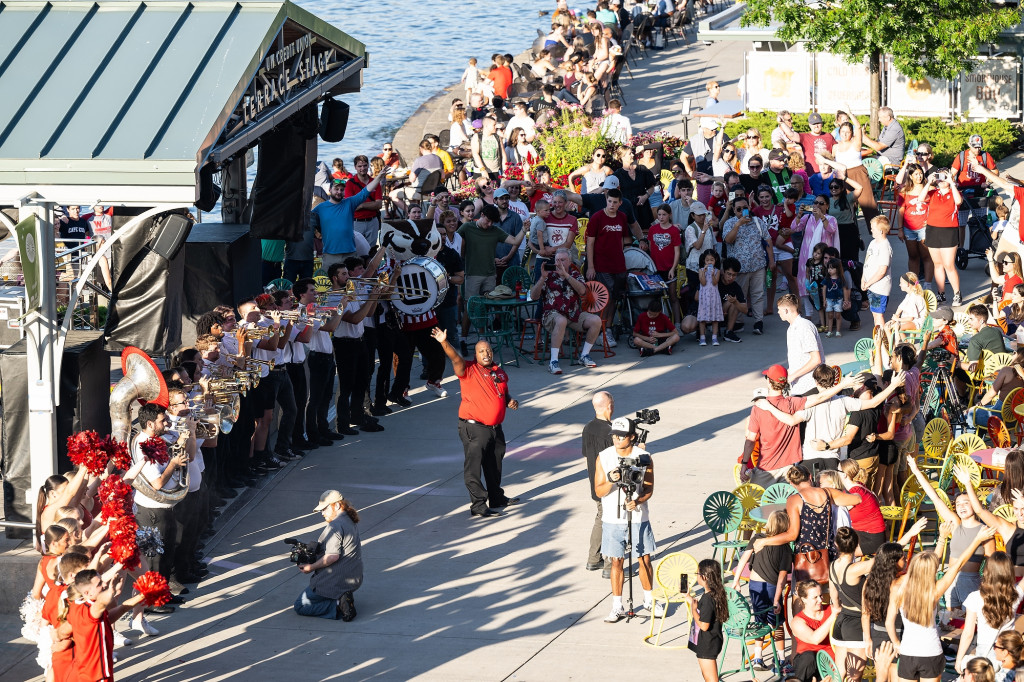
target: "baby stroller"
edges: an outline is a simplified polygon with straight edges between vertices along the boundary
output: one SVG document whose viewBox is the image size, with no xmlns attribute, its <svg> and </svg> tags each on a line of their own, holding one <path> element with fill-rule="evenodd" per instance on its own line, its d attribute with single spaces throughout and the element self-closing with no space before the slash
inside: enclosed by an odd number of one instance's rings
<svg viewBox="0 0 1024 682">
<path fill-rule="evenodd" d="M 650 256 L 638 247 L 625 247 L 624 252 L 628 276 L 626 296 L 621 303 L 618 332 L 626 334 L 628 346 L 634 348 L 632 330 L 639 314 L 645 312 L 651 300 L 661 300 L 667 291 L 667 285 L 657 273 L 654 263 Z"/>
<path fill-rule="evenodd" d="M 966 248 L 958 248 L 955 263 L 957 269 L 964 270 L 968 267 L 969 259 L 976 258 L 987 262 L 986 250 L 991 249 L 993 245 L 989 228 L 987 224 L 988 200 L 992 190 L 979 192 L 973 196 L 964 196 L 964 210 L 967 214 L 966 227 Z"/>
</svg>

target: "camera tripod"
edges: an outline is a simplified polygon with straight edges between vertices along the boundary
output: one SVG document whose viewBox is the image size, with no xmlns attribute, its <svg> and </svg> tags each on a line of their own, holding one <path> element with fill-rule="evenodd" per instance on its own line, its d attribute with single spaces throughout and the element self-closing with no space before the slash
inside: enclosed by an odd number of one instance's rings
<svg viewBox="0 0 1024 682">
<path fill-rule="evenodd" d="M 622 505 L 623 510 L 626 515 L 627 525 L 625 556 L 623 568 L 624 577 L 628 582 L 628 595 L 626 603 L 626 619 L 628 623 L 636 614 L 634 609 L 633 590 L 633 563 L 632 559 L 633 549 L 632 526 L 632 512 L 627 509 L 627 504 L 631 500 L 636 488 L 631 485 L 627 486 L 620 486 L 620 490 L 625 493 L 625 500 Z"/>
</svg>

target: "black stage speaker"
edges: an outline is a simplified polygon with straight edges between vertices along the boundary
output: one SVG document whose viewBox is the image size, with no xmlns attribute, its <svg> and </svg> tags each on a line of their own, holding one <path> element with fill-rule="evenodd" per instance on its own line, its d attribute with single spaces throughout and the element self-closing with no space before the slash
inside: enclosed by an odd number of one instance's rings
<svg viewBox="0 0 1024 682">
<path fill-rule="evenodd" d="M 192 226 L 192 221 L 179 214 L 172 214 L 165 217 L 157 229 L 150 248 L 166 260 L 172 260 L 179 252 L 187 237 Z"/>
<path fill-rule="evenodd" d="M 58 382 L 61 402 L 57 409 L 57 434 L 58 470 L 50 473 L 64 473 L 72 467 L 67 457 L 66 440 L 72 433 L 83 430 L 94 430 L 102 435 L 110 432 L 108 401 L 110 389 L 110 357 L 104 346 L 102 333 L 97 331 L 70 331 L 67 338 Z M 0 397 L 3 415 L 0 431 L 0 474 L 3 478 L 4 518 L 9 521 L 33 521 L 31 505 L 25 499 L 31 484 L 27 386 L 26 341 L 22 340 L 0 353 L 0 381 L 3 387 Z M 31 531 L 7 527 L 7 537 L 14 539 L 31 538 Z"/>
<path fill-rule="evenodd" d="M 194 321 L 203 314 L 222 304 L 233 307 L 237 301 L 261 292 L 261 276 L 259 264 L 261 259 L 261 244 L 259 239 L 250 237 L 248 225 L 230 225 L 210 223 L 196 223 L 185 244 L 182 257 L 185 263 L 184 284 L 184 299 L 182 313 L 182 343 L 192 343 L 195 338 Z"/>
<path fill-rule="evenodd" d="M 152 226 L 141 226 L 114 244 L 112 251 L 112 276 L 114 285 L 105 332 L 110 349 L 119 351 L 128 346 L 135 346 L 156 357 L 168 356 L 180 345 L 182 288 L 184 264 L 180 251 L 168 260 L 153 249 L 151 244 L 161 238 L 163 228 L 169 222 L 180 224 L 177 220 L 170 222 L 166 214 L 155 219 Z M 172 229 L 171 233 L 180 234 L 180 230 Z"/>
<path fill-rule="evenodd" d="M 342 141 L 346 133 L 350 110 L 349 104 L 332 98 L 324 101 L 321 110 L 319 135 L 324 141 L 333 143 Z"/>
</svg>

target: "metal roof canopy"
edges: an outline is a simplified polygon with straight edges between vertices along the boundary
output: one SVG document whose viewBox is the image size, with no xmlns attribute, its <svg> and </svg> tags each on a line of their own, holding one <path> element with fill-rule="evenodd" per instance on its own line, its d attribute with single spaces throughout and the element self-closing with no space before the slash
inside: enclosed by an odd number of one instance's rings
<svg viewBox="0 0 1024 682">
<path fill-rule="evenodd" d="M 363 44 L 287 0 L 145 0 L 50 0 L 0 0 L 0 21 L 5 39 L 0 44 L 0 89 L 6 100 L 0 111 L 0 204 L 9 204 L 33 191 L 61 203 L 141 205 L 196 201 L 201 167 L 208 163 L 220 164 L 255 144 L 257 138 L 305 106 L 330 95 L 359 91 L 368 55 Z"/>
</svg>

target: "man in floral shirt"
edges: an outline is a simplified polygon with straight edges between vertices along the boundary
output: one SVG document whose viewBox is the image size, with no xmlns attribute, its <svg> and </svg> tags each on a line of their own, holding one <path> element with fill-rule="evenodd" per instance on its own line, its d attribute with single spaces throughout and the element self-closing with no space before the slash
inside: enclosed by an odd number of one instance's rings
<svg viewBox="0 0 1024 682">
<path fill-rule="evenodd" d="M 770 236 L 767 228 L 761 219 L 750 214 L 748 200 L 744 197 L 737 197 L 733 202 L 729 218 L 722 227 L 723 240 L 727 246 L 729 257 L 735 258 L 740 262 L 741 268 L 736 280 L 750 307 L 754 320 L 753 333 L 760 336 L 763 332 L 763 316 L 766 288 L 766 270 L 773 270 L 775 266 L 773 251 L 768 247 Z"/>
<path fill-rule="evenodd" d="M 596 367 L 596 363 L 590 358 L 589 353 L 601 330 L 600 316 L 582 311 L 581 301 L 588 291 L 582 274 L 572 263 L 568 250 L 560 247 L 555 253 L 554 262 L 544 264 L 543 276 L 531 287 L 531 299 L 543 301 L 542 323 L 551 336 L 551 357 L 548 370 L 555 375 L 561 374 L 558 358 L 566 328 L 586 332 L 586 340 L 580 351 L 580 363 L 587 367 Z"/>
</svg>

